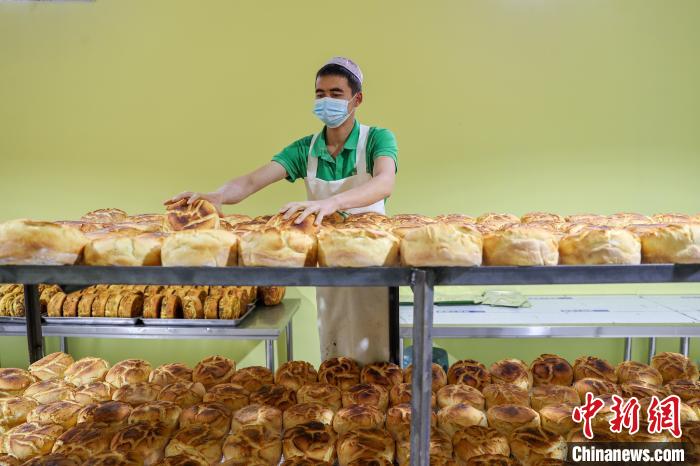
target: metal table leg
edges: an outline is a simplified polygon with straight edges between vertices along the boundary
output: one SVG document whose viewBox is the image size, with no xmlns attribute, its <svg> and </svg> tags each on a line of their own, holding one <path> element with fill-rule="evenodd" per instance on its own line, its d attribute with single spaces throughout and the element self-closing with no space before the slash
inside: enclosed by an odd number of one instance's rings
<svg viewBox="0 0 700 466">
<path fill-rule="evenodd" d="M 628 337 L 629 338 L 625 338 L 624 357 L 624 361 L 630 361 L 632 358 L 632 339 Z"/>
<path fill-rule="evenodd" d="M 657 340 L 656 342 L 656 337 L 651 337 L 650 339 L 649 337 L 648 363 L 651 364 L 651 359 L 655 356 L 656 352 L 656 346 Z"/>
<path fill-rule="evenodd" d="M 286 326 L 286 361 L 290 361 L 293 360 L 293 326 L 292 322 L 293 318 L 292 316 Z"/>
<path fill-rule="evenodd" d="M 63 352 L 64 353 L 68 353 L 67 342 L 67 340 L 65 336 L 61 336 L 60 338 L 59 336 L 59 344 L 60 346 L 59 351 Z"/>
<path fill-rule="evenodd" d="M 400 367 L 404 368 L 403 363 L 404 365 L 404 341 L 401 337 L 399 340 L 399 363 L 398 363 Z"/>
<path fill-rule="evenodd" d="M 29 360 L 31 364 L 44 356 L 44 344 L 42 336 L 41 319 L 41 314 L 38 289 L 38 285 L 24 285 L 24 299 L 26 322 L 28 349 Z"/>
<path fill-rule="evenodd" d="M 274 372 L 275 370 L 274 344 L 274 340 L 265 340 L 265 346 L 266 362 L 267 368 Z"/>
<path fill-rule="evenodd" d="M 420 270 L 413 270 L 414 307 L 413 324 L 413 360 L 412 401 L 411 458 L 410 462 L 411 466 L 429 466 L 431 406 L 432 367 L 432 339 L 434 280 L 432 271 Z"/>
<path fill-rule="evenodd" d="M 680 341 L 680 353 L 687 357 L 688 357 L 690 348 L 689 349 L 690 342 L 690 338 L 688 337 L 682 337 Z"/>
<path fill-rule="evenodd" d="M 400 332 L 399 305 L 399 287 L 388 287 L 389 299 L 389 312 L 388 316 L 389 320 L 389 343 L 390 347 L 389 356 L 390 361 L 396 364 L 400 364 L 399 348 Z"/>
</svg>

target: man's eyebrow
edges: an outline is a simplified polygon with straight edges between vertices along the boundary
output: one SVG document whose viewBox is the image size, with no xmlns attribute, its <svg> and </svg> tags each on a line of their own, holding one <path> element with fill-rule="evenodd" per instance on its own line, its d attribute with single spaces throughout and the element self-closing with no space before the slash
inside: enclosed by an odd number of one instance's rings
<svg viewBox="0 0 700 466">
<path fill-rule="evenodd" d="M 344 90 L 340 88 L 336 88 L 338 87 L 330 89 L 331 92 L 340 92 L 340 93 L 344 92 Z"/>
</svg>

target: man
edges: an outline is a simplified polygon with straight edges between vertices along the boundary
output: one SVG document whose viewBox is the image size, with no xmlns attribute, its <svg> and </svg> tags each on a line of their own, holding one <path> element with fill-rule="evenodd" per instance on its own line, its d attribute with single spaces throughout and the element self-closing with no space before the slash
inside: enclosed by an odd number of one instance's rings
<svg viewBox="0 0 700 466">
<path fill-rule="evenodd" d="M 280 211 L 288 218 L 297 212 L 301 212 L 296 221 L 300 222 L 310 214 L 316 214 L 316 223 L 320 224 L 324 216 L 337 212 L 356 213 L 368 212 L 385 213 L 384 203 L 394 188 L 398 152 L 395 137 L 389 130 L 361 125 L 355 118 L 356 111 L 363 101 L 363 75 L 359 67 L 348 58 L 336 57 L 326 63 L 316 74 L 314 113 L 326 125 L 319 133 L 297 140 L 272 158 L 271 162 L 244 176 L 233 179 L 214 192 L 208 193 L 185 192 L 171 199 L 167 203 L 188 197 L 190 203 L 199 198 L 207 199 L 220 209 L 222 204 L 236 204 L 263 188 L 284 178 L 292 182 L 302 177 L 306 185 L 307 201 L 287 203 Z M 317 288 L 318 320 L 322 359 L 343 355 L 352 357 L 363 363 L 388 360 L 388 293 L 386 288 Z"/>
</svg>

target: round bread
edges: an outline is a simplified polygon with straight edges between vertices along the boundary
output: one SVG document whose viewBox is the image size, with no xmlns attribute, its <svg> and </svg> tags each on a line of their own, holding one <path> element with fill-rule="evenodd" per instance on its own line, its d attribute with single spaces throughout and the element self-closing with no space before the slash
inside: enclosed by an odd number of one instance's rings
<svg viewBox="0 0 700 466">
<path fill-rule="evenodd" d="M 353 405 L 346 408 L 340 408 L 333 419 L 333 429 L 340 435 L 344 434 L 347 432 L 362 429 L 369 429 L 382 428 L 385 421 L 385 414 L 375 407 L 366 405 Z"/>
<path fill-rule="evenodd" d="M 170 457 L 183 454 L 203 460 L 204 464 L 215 464 L 219 462 L 222 456 L 222 444 L 221 437 L 214 434 L 211 430 L 210 426 L 206 424 L 193 424 L 182 428 L 176 432 L 165 448 L 165 453 L 166 457 Z"/>
<path fill-rule="evenodd" d="M 5 452 L 17 458 L 22 461 L 26 461 L 34 457 L 49 454 L 56 440 L 64 431 L 63 427 L 55 424 L 41 424 L 32 422 L 28 422 L 13 428 L 4 434 L 3 439 L 3 445 Z"/>
<path fill-rule="evenodd" d="M 438 391 L 447 384 L 447 376 L 443 368 L 438 364 L 432 363 L 431 367 L 432 379 L 431 386 L 431 390 L 436 393 Z M 404 382 L 411 384 L 412 382 L 413 365 L 409 365 L 405 370 L 404 375 Z"/>
<path fill-rule="evenodd" d="M 226 383 L 214 386 L 204 395 L 203 400 L 205 402 L 218 402 L 224 404 L 233 412 L 246 406 L 249 404 L 249 394 L 247 390 L 240 386 L 233 383 Z"/>
<path fill-rule="evenodd" d="M 498 266 L 550 266 L 558 264 L 559 254 L 558 250 L 559 244 L 559 235 L 545 228 L 539 227 L 535 224 L 516 224 L 507 226 L 485 235 L 483 242 L 483 256 L 485 265 Z"/>
<path fill-rule="evenodd" d="M 580 402 L 583 403 L 585 402 L 586 393 L 590 392 L 597 396 L 608 394 L 615 394 L 620 395 L 621 393 L 619 386 L 613 383 L 599 379 L 585 378 L 575 382 L 573 387 L 579 395 Z"/>
<path fill-rule="evenodd" d="M 335 457 L 335 448 L 336 436 L 334 430 L 327 424 L 322 422 L 312 421 L 311 422 L 299 424 L 293 427 L 285 429 L 282 446 L 283 446 L 283 453 L 285 458 L 302 457 L 331 462 Z"/>
<path fill-rule="evenodd" d="M 392 387 L 389 394 L 391 406 L 395 406 L 399 404 L 411 403 L 412 397 L 412 384 L 408 383 L 402 383 Z M 435 393 L 431 391 L 431 407 L 434 408 L 436 407 L 436 397 Z"/>
<path fill-rule="evenodd" d="M 389 399 L 389 392 L 384 386 L 367 383 L 362 383 L 353 386 L 342 393 L 342 401 L 343 407 L 348 407 L 352 405 L 359 404 L 370 405 L 375 407 L 384 412 L 387 410 Z"/>
<path fill-rule="evenodd" d="M 314 421 L 329 425 L 332 425 L 334 414 L 332 410 L 317 403 L 304 403 L 295 405 L 283 412 L 283 425 L 285 430 L 289 429 L 300 424 L 303 424 Z"/>
<path fill-rule="evenodd" d="M 182 199 L 178 201 L 168 204 L 166 215 L 164 219 L 163 226 L 164 231 L 199 230 L 215 230 L 219 229 L 220 219 L 218 211 L 214 205 L 205 199 L 198 199 L 191 203 L 186 199 Z"/>
<path fill-rule="evenodd" d="M 24 463 L 23 466 L 81 466 L 82 462 L 76 457 L 69 456 L 59 453 L 55 453 L 44 456 L 32 459 Z"/>
<path fill-rule="evenodd" d="M 465 466 L 515 466 L 518 464 L 516 460 L 514 460 L 509 457 L 501 455 L 491 455 L 487 454 L 473 457 L 468 460 L 465 464 Z"/>
<path fill-rule="evenodd" d="M 34 399 L 27 397 L 6 397 L 4 398 L 0 398 L 0 447 L 2 443 L 1 437 L 2 433 L 12 428 L 25 422 L 29 413 L 33 411 L 39 404 Z"/>
<path fill-rule="evenodd" d="M 192 375 L 193 371 L 186 365 L 182 363 L 171 363 L 162 365 L 154 369 L 149 376 L 149 382 L 163 387 L 178 382 L 192 382 Z"/>
<path fill-rule="evenodd" d="M 467 359 L 455 362 L 449 369 L 447 374 L 448 384 L 465 384 L 473 387 L 481 391 L 485 385 L 491 383 L 491 378 L 489 373 L 485 366 L 479 362 L 474 360 Z"/>
<path fill-rule="evenodd" d="M 22 369 L 14 368 L 0 368 L 0 393 L 4 393 L 10 396 L 21 396 L 28 387 L 37 381 L 37 378 L 27 371 Z"/>
<path fill-rule="evenodd" d="M 323 361 L 319 367 L 318 376 L 319 383 L 320 382 L 338 386 L 341 390 L 346 390 L 360 382 L 360 368 L 357 362 L 351 358 L 343 357 L 337 357 Z"/>
<path fill-rule="evenodd" d="M 451 436 L 453 436 L 457 431 L 473 425 L 487 426 L 487 418 L 483 411 L 481 411 L 468 404 L 462 403 L 458 403 L 442 409 L 438 412 L 437 417 L 438 427 Z"/>
<path fill-rule="evenodd" d="M 139 359 L 128 359 L 119 362 L 109 369 L 105 377 L 105 381 L 118 388 L 123 385 L 136 383 L 139 382 L 147 382 L 152 369 L 151 365 L 147 361 Z"/>
<path fill-rule="evenodd" d="M 530 408 L 522 406 L 512 405 L 501 405 L 489 409 L 486 414 L 489 426 L 494 428 L 505 435 L 509 435 L 515 430 L 524 427 L 540 427 L 540 418 L 538 413 Z"/>
<path fill-rule="evenodd" d="M 174 431 L 178 425 L 182 410 L 178 405 L 168 401 L 154 401 L 142 404 L 134 409 L 130 414 L 128 420 L 129 425 L 141 422 L 147 422 L 153 424 L 161 424 L 170 432 Z"/>
<path fill-rule="evenodd" d="M 289 361 L 282 364 L 275 373 L 274 380 L 275 384 L 282 385 L 295 391 L 299 390 L 303 386 L 309 384 L 316 383 L 318 376 L 316 369 L 309 363 L 304 361 Z"/>
<path fill-rule="evenodd" d="M 534 212 L 530 212 L 525 214 L 520 217 L 520 221 L 523 223 L 554 222 L 564 222 L 565 218 L 561 215 L 547 212 L 541 212 L 538 211 Z"/>
<path fill-rule="evenodd" d="M 73 228 L 55 223 L 29 220 L 25 219 L 18 219 L 0 223 L 0 243 L 3 247 L 0 251 L 0 265 L 10 264 L 23 265 L 72 265 L 77 262 L 88 240 L 83 233 Z"/>
<path fill-rule="evenodd" d="M 698 367 L 689 359 L 680 353 L 666 352 L 655 355 L 652 359 L 652 366 L 661 373 L 664 383 L 679 379 L 697 381 L 698 379 Z"/>
<path fill-rule="evenodd" d="M 101 423 L 112 425 L 118 425 L 126 423 L 132 410 L 131 406 L 126 403 L 115 401 L 110 401 L 106 402 L 87 405 L 79 411 L 77 422 L 82 423 L 86 422 Z"/>
<path fill-rule="evenodd" d="M 700 264 L 700 222 L 695 223 L 681 223 L 663 224 L 642 230 L 640 234 L 644 263 Z"/>
<path fill-rule="evenodd" d="M 264 426 L 260 425 L 244 425 L 233 434 L 228 436 L 223 445 L 223 455 L 225 460 L 232 460 L 239 461 L 253 459 L 260 459 L 266 461 L 268 465 L 275 465 L 279 463 L 282 452 L 281 440 L 279 436 L 274 434 Z"/>
<path fill-rule="evenodd" d="M 453 448 L 451 438 L 444 432 L 439 429 L 431 429 L 429 448 L 429 460 L 431 466 L 437 463 L 438 458 L 448 459 L 452 459 Z M 411 457 L 410 453 L 411 447 L 410 439 L 405 441 L 397 442 L 396 447 L 396 460 L 400 466 L 409 466 Z"/>
<path fill-rule="evenodd" d="M 512 454 L 524 465 L 530 465 L 543 458 L 553 458 L 562 460 L 566 459 L 567 453 L 567 445 L 565 439 L 560 435 L 545 431 L 543 428 L 532 427 L 528 428 L 521 428 L 511 434 L 510 439 L 510 445 Z"/>
<path fill-rule="evenodd" d="M 399 265 L 399 238 L 388 232 L 370 225 L 360 225 L 348 224 L 335 227 L 322 228 L 318 235 L 318 262 L 320 267 L 386 267 Z"/>
<path fill-rule="evenodd" d="M 234 361 L 226 357 L 214 355 L 206 358 L 200 361 L 195 367 L 193 373 L 193 381 L 201 383 L 207 389 L 222 383 L 228 383 L 235 372 L 236 366 Z"/>
<path fill-rule="evenodd" d="M 612 365 L 603 359 L 592 356 L 583 356 L 576 359 L 573 366 L 574 376 L 574 382 L 586 378 L 591 378 L 598 379 L 610 382 L 614 384 L 617 383 L 617 376 L 615 370 Z"/>
<path fill-rule="evenodd" d="M 518 359 L 504 359 L 492 364 L 489 370 L 491 377 L 491 383 L 496 384 L 503 383 L 516 385 L 523 389 L 528 390 L 532 387 L 533 378 L 526 364 L 522 361 Z"/>
<path fill-rule="evenodd" d="M 157 397 L 157 401 L 169 401 L 174 403 L 184 409 L 202 402 L 206 391 L 205 387 L 201 383 L 195 382 L 177 382 L 163 388 L 159 393 Z"/>
<path fill-rule="evenodd" d="M 44 405 L 39 405 L 27 415 L 27 422 L 34 422 L 42 424 L 55 424 L 59 425 L 65 429 L 72 427 L 77 423 L 78 413 L 84 407 L 78 403 L 71 401 L 60 401 Z"/>
<path fill-rule="evenodd" d="M 0 453 L 0 466 L 21 466 L 21 461 L 14 457 L 15 456 Z"/>
<path fill-rule="evenodd" d="M 203 457 L 197 456 L 182 453 L 177 455 L 171 456 L 167 456 L 158 462 L 156 466 L 209 466 L 210 463 L 206 461 Z M 166 453 L 168 448 L 166 447 Z"/>
<path fill-rule="evenodd" d="M 580 401 L 579 395 L 573 388 L 556 385 L 541 385 L 533 388 L 530 394 L 530 399 L 531 407 L 537 411 L 541 410 L 544 406 L 555 405 L 566 403 L 574 405 L 579 405 Z"/>
<path fill-rule="evenodd" d="M 32 398 L 40 404 L 48 404 L 60 401 L 68 400 L 72 398 L 75 391 L 75 387 L 61 379 L 50 379 L 43 381 L 34 383 L 24 391 L 23 396 Z"/>
<path fill-rule="evenodd" d="M 531 363 L 530 368 L 533 378 L 533 385 L 536 386 L 549 384 L 554 385 L 570 386 L 573 382 L 573 369 L 567 361 L 559 356 L 552 354 L 542 354 Z"/>
<path fill-rule="evenodd" d="M 388 409 L 386 416 L 386 429 L 398 443 L 400 441 L 405 441 L 410 438 L 411 426 L 412 408 L 410 404 L 399 404 Z M 431 428 L 435 428 L 437 425 L 437 416 L 435 412 L 431 410 Z"/>
<path fill-rule="evenodd" d="M 268 368 L 260 366 L 252 366 L 241 369 L 234 373 L 231 379 L 231 383 L 239 385 L 250 393 L 254 392 L 261 388 L 264 385 L 274 383 L 273 373 Z"/>
<path fill-rule="evenodd" d="M 619 363 L 615 370 L 615 371 L 619 384 L 639 383 L 654 386 L 661 386 L 663 379 L 658 370 L 650 366 L 634 361 L 626 361 Z"/>
<path fill-rule="evenodd" d="M 282 385 L 271 385 L 264 385 L 258 390 L 250 395 L 250 403 L 267 405 L 275 407 L 283 411 L 289 408 L 297 403 L 296 395 L 294 391 Z"/>
<path fill-rule="evenodd" d="M 274 435 L 279 437 L 281 435 L 283 415 L 279 409 L 264 405 L 252 404 L 234 412 L 231 423 L 231 431 L 234 433 L 238 431 L 243 427 L 253 425 L 259 425 L 267 429 Z"/>
<path fill-rule="evenodd" d="M 507 225 L 520 223 L 520 219 L 518 216 L 508 213 L 495 213 L 491 212 L 480 215 L 476 220 L 477 223 L 483 225 L 489 225 L 496 229 L 500 228 Z"/>
<path fill-rule="evenodd" d="M 688 402 L 696 399 L 700 399 L 700 382 L 687 380 L 677 379 L 666 384 L 664 388 L 672 395 L 676 395 L 684 402 Z"/>
<path fill-rule="evenodd" d="M 510 449 L 507 437 L 499 432 L 495 429 L 490 427 L 474 425 L 476 426 L 470 426 L 456 432 L 452 439 L 455 458 L 460 462 L 465 463 L 473 457 L 484 455 L 497 455 L 510 456 Z"/>
<path fill-rule="evenodd" d="M 85 407 L 89 404 L 112 400 L 115 389 L 111 384 L 103 381 L 95 381 L 79 387 L 72 392 L 71 400 L 76 401 Z"/>
<path fill-rule="evenodd" d="M 96 455 L 100 454 L 109 450 L 112 432 L 105 428 L 104 424 L 83 423 L 75 426 L 67 430 L 58 437 L 53 447 L 53 452 L 68 455 L 76 456 L 83 462 Z"/>
<path fill-rule="evenodd" d="M 183 410 L 180 419 L 180 428 L 186 427 L 192 424 L 207 424 L 210 428 L 210 434 L 219 437 L 223 437 L 230 430 L 232 412 L 226 406 L 220 403 L 212 402 L 202 403 L 190 407 Z"/>
<path fill-rule="evenodd" d="M 436 394 L 437 404 L 439 408 L 444 408 L 459 403 L 464 403 L 469 404 L 480 410 L 484 410 L 485 404 L 485 400 L 483 394 L 476 389 L 467 385 L 459 384 L 457 385 L 447 385 L 440 389 Z"/>
<path fill-rule="evenodd" d="M 641 214 L 628 212 L 620 212 L 608 216 L 607 218 L 608 220 L 607 225 L 618 227 L 626 227 L 632 225 L 646 225 L 651 224 L 654 222 L 652 218 Z"/>
<path fill-rule="evenodd" d="M 56 352 L 50 354 L 39 360 L 33 363 L 29 366 L 28 371 L 35 377 L 40 380 L 45 380 L 57 378 L 63 378 L 64 374 L 68 367 L 74 363 L 72 356 L 62 352 Z"/>
<path fill-rule="evenodd" d="M 81 222 L 96 223 L 103 223 L 108 224 L 122 222 L 128 218 L 128 214 L 123 210 L 116 208 L 105 208 L 103 209 L 98 209 L 87 213 L 80 218 Z"/>
<path fill-rule="evenodd" d="M 132 406 L 136 406 L 156 400 L 162 388 L 161 386 L 145 382 L 136 382 L 120 386 L 114 393 L 112 399 L 116 401 L 122 401 L 131 404 Z"/>
<path fill-rule="evenodd" d="M 297 403 L 305 403 L 314 402 L 330 408 L 334 411 L 336 411 L 342 407 L 342 391 L 336 386 L 324 383 L 313 383 L 302 386 L 297 392 Z"/>
<path fill-rule="evenodd" d="M 632 398 L 630 397 L 643 398 L 656 396 L 660 399 L 665 398 L 668 394 L 667 389 L 651 385 L 647 385 L 642 383 L 628 383 L 620 385 L 621 393 L 624 398 Z"/>
<path fill-rule="evenodd" d="M 457 224 L 441 222 L 415 226 L 411 228 L 401 227 L 392 229 L 392 233 L 399 236 L 403 235 L 400 244 L 400 255 L 401 263 L 406 266 L 424 267 L 435 266 L 479 266 L 482 262 L 483 239 L 481 234 L 477 228 L 466 224 Z"/>
<path fill-rule="evenodd" d="M 504 405 L 517 405 L 529 407 L 530 405 L 529 394 L 527 390 L 518 386 L 511 384 L 499 383 L 497 384 L 490 384 L 484 387 L 483 394 L 486 404 L 487 409 L 495 406 Z"/>
<path fill-rule="evenodd" d="M 116 432 L 111 441 L 110 447 L 113 451 L 126 454 L 132 454 L 141 460 L 141 464 L 145 466 L 153 465 L 160 461 L 164 456 L 164 451 L 168 441 L 167 432 L 164 426 L 158 424 L 154 425 L 146 422 L 142 422 L 129 425 Z"/>
<path fill-rule="evenodd" d="M 556 405 L 549 405 L 542 408 L 539 411 L 541 425 L 544 430 L 564 436 L 565 436 L 571 431 L 578 427 L 578 423 L 574 422 L 572 418 L 572 414 L 575 406 L 570 404 L 560 404 Z"/>
<path fill-rule="evenodd" d="M 287 459 L 283 462 L 281 466 L 333 466 L 333 463 L 326 461 L 315 460 L 299 456 Z M 387 466 L 394 466 L 390 462 Z M 264 466 L 267 466 L 266 462 Z M 241 466 L 245 466 L 242 463 Z"/>
<path fill-rule="evenodd" d="M 388 433 L 381 429 L 363 429 L 349 432 L 339 437 L 337 447 L 338 461 L 340 466 L 347 466 L 352 462 L 360 459 L 375 458 L 383 458 L 389 461 L 393 461 L 394 457 L 395 449 L 394 441 Z"/>
<path fill-rule="evenodd" d="M 388 362 L 376 362 L 365 365 L 362 369 L 360 376 L 361 383 L 366 383 L 384 386 L 389 388 L 404 381 L 404 373 L 398 365 Z"/>
<path fill-rule="evenodd" d="M 125 454 L 114 452 L 108 452 L 99 455 L 93 456 L 84 463 L 83 466 L 141 466 L 139 459 L 132 454 Z"/>
<path fill-rule="evenodd" d="M 575 233 L 571 233 L 561 239 L 559 246 L 560 263 L 566 265 L 628 264 L 634 265 L 641 263 L 641 243 L 638 237 L 633 233 L 624 229 L 601 226 L 589 226 Z"/>
</svg>

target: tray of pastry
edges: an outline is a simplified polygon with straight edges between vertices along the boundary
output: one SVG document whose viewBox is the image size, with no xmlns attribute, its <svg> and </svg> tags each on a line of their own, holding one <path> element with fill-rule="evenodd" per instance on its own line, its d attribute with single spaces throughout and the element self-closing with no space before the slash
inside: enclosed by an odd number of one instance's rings
<svg viewBox="0 0 700 466">
<path fill-rule="evenodd" d="M 26 322 L 26 318 L 24 316 L 20 317 L 14 316 L 0 316 L 0 323 L 24 323 Z"/>
<path fill-rule="evenodd" d="M 255 303 L 249 303 L 243 314 L 239 317 L 234 319 L 220 318 L 213 319 L 183 318 L 142 318 L 140 319 L 143 324 L 147 326 L 176 327 L 236 327 L 252 312 L 255 307 Z"/>
<path fill-rule="evenodd" d="M 42 318 L 43 322 L 47 324 L 65 325 L 69 324 L 90 325 L 107 325 L 130 326 L 136 325 L 140 322 L 138 317 L 125 318 L 115 317 L 51 317 L 44 315 Z"/>
</svg>

